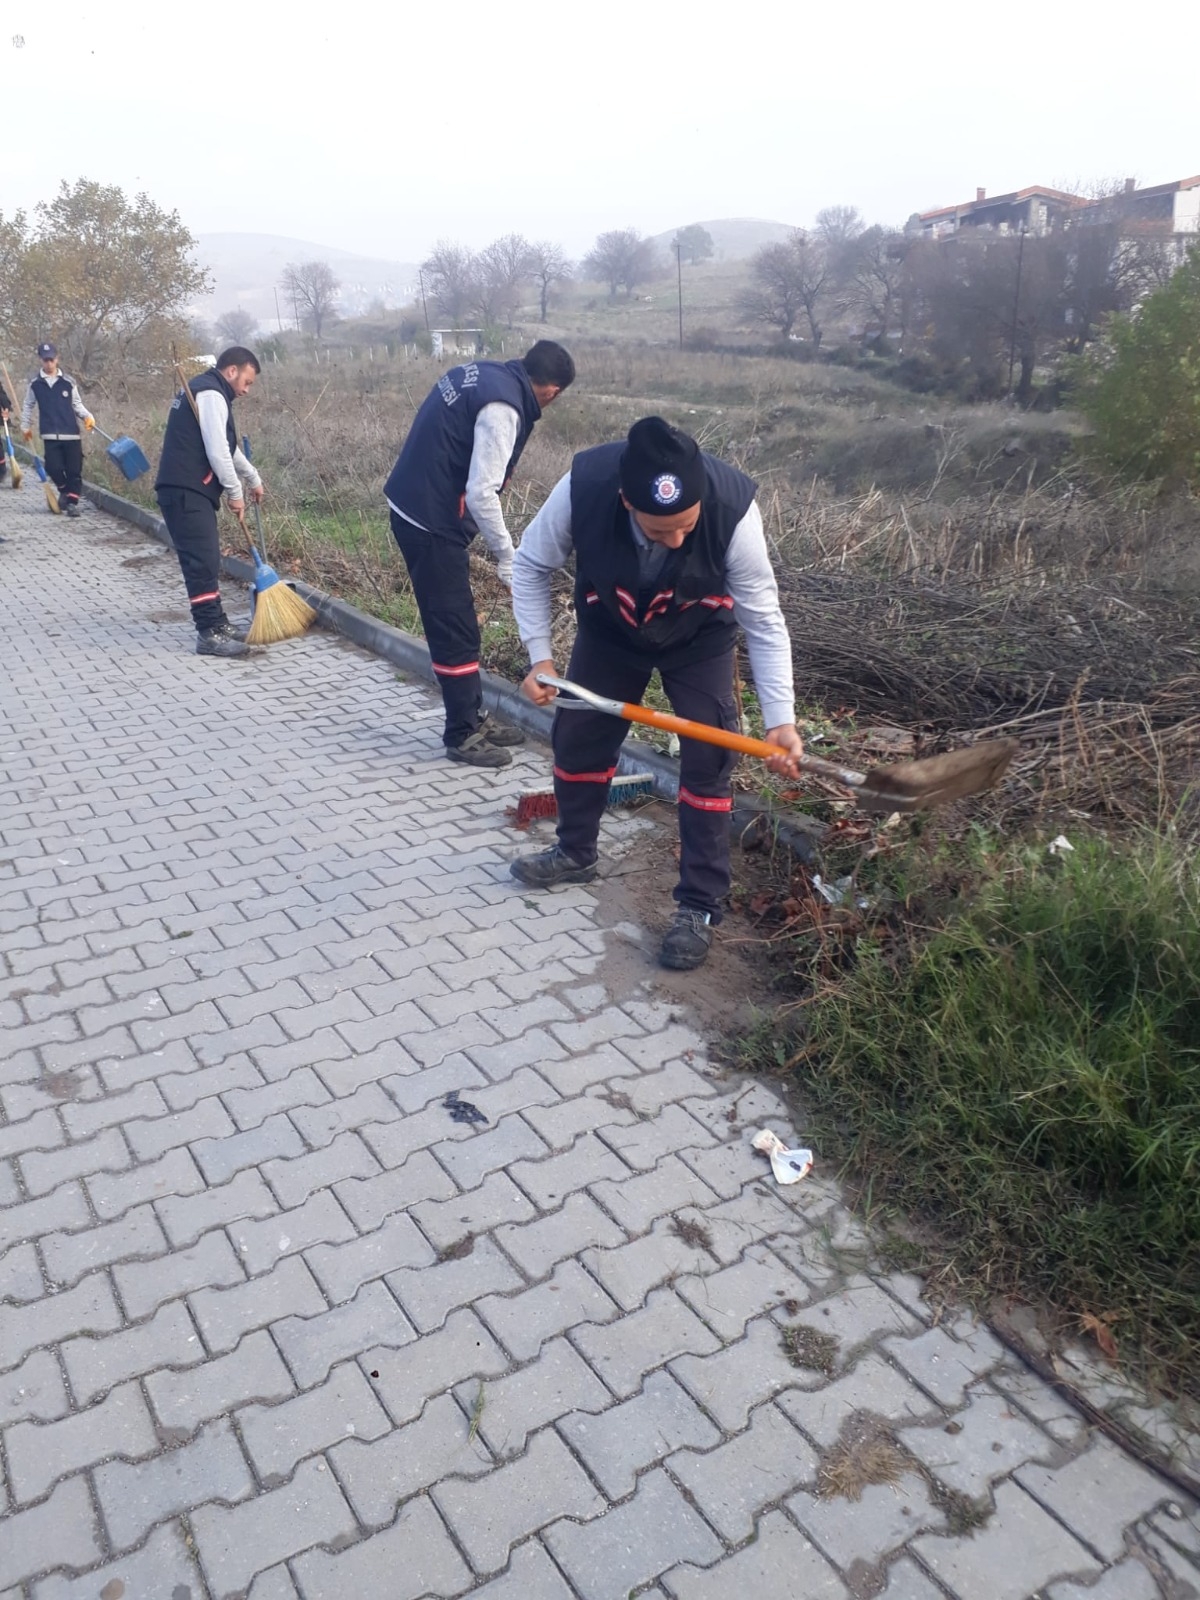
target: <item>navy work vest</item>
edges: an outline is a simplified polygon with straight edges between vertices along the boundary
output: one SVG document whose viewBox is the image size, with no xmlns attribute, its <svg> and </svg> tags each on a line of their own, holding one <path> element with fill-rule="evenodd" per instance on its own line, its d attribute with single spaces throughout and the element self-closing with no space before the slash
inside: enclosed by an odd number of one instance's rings
<svg viewBox="0 0 1200 1600">
<path fill-rule="evenodd" d="M 463 501 L 470 467 L 476 418 L 485 405 L 499 401 L 511 405 L 520 418 L 517 442 L 506 468 L 505 483 L 510 479 L 542 410 L 521 361 L 502 362 L 482 361 L 458 366 L 447 371 L 430 392 L 418 410 L 383 492 L 388 502 L 428 530 L 458 530 L 462 527 Z"/>
<path fill-rule="evenodd" d="M 726 553 L 736 528 L 754 500 L 757 484 L 740 472 L 705 452 L 703 459 L 707 481 L 697 525 L 679 550 L 671 552 L 648 590 L 639 590 L 638 554 L 626 509 L 620 499 L 619 466 L 625 443 L 617 441 L 576 454 L 571 469 L 572 537 L 576 552 L 575 610 L 580 627 L 610 644 L 634 653 L 673 654 L 679 661 L 708 659 L 730 647 L 734 605 L 726 587 Z"/>
<path fill-rule="evenodd" d="M 219 505 L 223 490 L 206 453 L 198 421 L 185 394 L 181 390 L 176 396 L 168 416 L 155 487 L 180 487 L 195 490 Z M 234 393 L 226 379 L 217 370 L 210 370 L 190 380 L 188 386 L 194 396 L 206 391 L 215 390 L 223 395 L 229 405 L 226 432 L 231 458 L 238 447 L 232 409 Z"/>
<path fill-rule="evenodd" d="M 39 432 L 42 438 L 78 438 L 80 434 L 80 422 L 74 411 L 72 398 L 74 386 L 71 379 L 61 372 L 51 383 L 40 372 L 31 384 L 39 412 Z"/>
</svg>

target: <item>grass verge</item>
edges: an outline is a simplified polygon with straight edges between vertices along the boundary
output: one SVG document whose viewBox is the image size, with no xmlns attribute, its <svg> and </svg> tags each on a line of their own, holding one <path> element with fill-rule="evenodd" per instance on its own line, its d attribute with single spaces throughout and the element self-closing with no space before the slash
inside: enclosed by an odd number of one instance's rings
<svg viewBox="0 0 1200 1600">
<path fill-rule="evenodd" d="M 774 1041 L 775 1060 L 799 1059 L 803 1094 L 819 1120 L 825 1150 L 836 1141 L 872 1200 L 937 1224 L 942 1259 L 959 1279 L 983 1293 L 1014 1293 L 1049 1305 L 1167 1390 L 1200 1392 L 1194 1354 L 1200 1338 L 1200 882 L 1194 855 L 1169 830 L 1118 841 L 1081 837 L 1073 854 L 1051 857 L 1043 846 L 975 841 L 970 860 L 949 873 L 944 862 L 861 929 L 849 961 L 830 963 L 827 949 L 806 969 L 816 983 L 801 1012 L 807 1027 L 803 1050 Z"/>
</svg>

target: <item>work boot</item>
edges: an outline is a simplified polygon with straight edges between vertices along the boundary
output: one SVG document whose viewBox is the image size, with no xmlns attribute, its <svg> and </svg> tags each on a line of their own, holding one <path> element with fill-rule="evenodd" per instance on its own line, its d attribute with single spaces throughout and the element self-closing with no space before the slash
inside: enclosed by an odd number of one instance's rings
<svg viewBox="0 0 1200 1600">
<path fill-rule="evenodd" d="M 479 728 L 488 744 L 500 748 L 521 746 L 525 744 L 526 737 L 523 731 L 518 728 L 493 721 L 488 714 L 484 713 L 479 724 Z"/>
<path fill-rule="evenodd" d="M 583 864 L 570 855 L 557 843 L 546 850 L 514 860 L 510 866 L 510 874 L 519 881 L 531 887 L 548 888 L 563 884 L 583 884 L 596 879 L 597 863 Z"/>
<path fill-rule="evenodd" d="M 220 624 L 210 631 L 225 638 L 234 640 L 241 643 L 246 643 L 248 629 L 236 625 L 227 618 L 223 618 Z"/>
<path fill-rule="evenodd" d="M 74 501 L 68 501 L 64 508 L 67 516 L 72 519 L 76 519 L 81 515 L 78 503 Z"/>
<path fill-rule="evenodd" d="M 681 907 L 676 913 L 664 937 L 660 950 L 660 964 L 667 969 L 687 971 L 700 967 L 707 958 L 712 940 L 711 914 L 692 907 Z"/>
<path fill-rule="evenodd" d="M 229 659 L 248 656 L 250 652 L 249 646 L 231 630 L 219 628 L 197 633 L 196 654 Z"/>
<path fill-rule="evenodd" d="M 446 757 L 453 761 L 482 768 L 497 769 L 511 764 L 512 758 L 508 751 L 490 743 L 487 738 L 484 727 L 480 726 L 459 745 L 445 747 Z"/>
</svg>

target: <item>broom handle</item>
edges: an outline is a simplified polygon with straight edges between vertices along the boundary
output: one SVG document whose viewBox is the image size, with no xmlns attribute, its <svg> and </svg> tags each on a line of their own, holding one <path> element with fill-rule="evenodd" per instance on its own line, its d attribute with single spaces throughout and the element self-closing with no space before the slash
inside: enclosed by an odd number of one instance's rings
<svg viewBox="0 0 1200 1600">
<path fill-rule="evenodd" d="M 599 709 L 627 720 L 762 759 L 790 754 L 782 746 L 630 703 L 606 700 L 564 680 L 552 679 L 540 673 L 539 680 L 577 694 L 579 698 Z M 832 779 L 847 787 L 861 787 L 866 775 L 807 754 L 797 758 L 797 764 L 803 769 Z"/>
</svg>

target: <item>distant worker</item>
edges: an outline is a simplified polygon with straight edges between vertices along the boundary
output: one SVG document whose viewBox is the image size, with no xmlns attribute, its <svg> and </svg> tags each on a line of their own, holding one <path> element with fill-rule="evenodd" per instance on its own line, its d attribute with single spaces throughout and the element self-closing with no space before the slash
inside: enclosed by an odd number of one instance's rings
<svg viewBox="0 0 1200 1600">
<path fill-rule="evenodd" d="M 28 443 L 32 438 L 32 414 L 36 402 L 39 417 L 38 430 L 42 440 L 45 470 L 58 490 L 61 507 L 70 518 L 78 518 L 82 488 L 83 455 L 79 422 L 88 433 L 95 427 L 94 419 L 82 401 L 74 380 L 59 370 L 57 349 L 53 343 L 43 342 L 36 348 L 42 369 L 28 385 L 20 419 L 23 439 Z"/>
<path fill-rule="evenodd" d="M 241 519 L 247 492 L 252 502 L 261 502 L 264 492 L 261 477 L 240 449 L 233 416 L 233 401 L 249 392 L 261 370 L 259 359 L 246 347 L 234 345 L 222 352 L 214 367 L 187 382 L 196 404 L 196 413 L 181 389 L 168 415 L 155 487 L 157 499 L 179 560 L 196 629 L 196 654 L 229 659 L 249 655 L 244 631 L 236 629 L 226 617 L 219 588 L 220 544 L 217 515 L 223 493 L 230 510 Z"/>
<path fill-rule="evenodd" d="M 7 423 L 11 417 L 12 402 L 0 381 L 0 423 Z M 0 443 L 0 483 L 2 483 L 8 470 L 8 459 L 7 452 Z M 0 432 L 4 431 L 0 427 Z"/>
<path fill-rule="evenodd" d="M 551 577 L 575 555 L 576 638 L 566 676 L 581 686 L 620 702 L 639 702 L 656 667 L 675 714 L 716 727 L 737 730 L 734 684 L 736 624 L 743 628 L 768 739 L 786 751 L 768 765 L 793 777 L 803 746 L 795 725 L 791 649 L 751 478 L 700 450 L 695 441 L 656 416 L 635 422 L 626 440 L 581 451 L 526 530 L 514 562 L 513 597 L 516 620 L 533 665 L 521 688 L 534 703 L 549 704 L 557 692 L 536 682 L 537 673 L 557 675 L 551 656 Z M 730 887 L 731 779 L 736 755 L 685 737 L 680 746 L 678 908 L 662 942 L 660 960 L 665 967 L 688 971 L 704 963 Z M 559 841 L 549 849 L 514 860 L 510 871 L 521 883 L 538 888 L 591 881 L 596 875 L 598 833 L 619 751 L 630 724 L 601 712 L 573 709 L 556 715 L 552 734 Z"/>
<path fill-rule="evenodd" d="M 555 342 L 541 340 L 521 360 L 471 362 L 448 370 L 420 406 L 385 488 L 392 530 L 407 566 L 445 708 L 444 746 L 449 759 L 489 769 L 508 765 L 512 758 L 508 748 L 525 742 L 520 730 L 491 722 L 484 711 L 479 663 L 481 639 L 470 579 L 468 547 L 478 531 L 497 563 L 498 577 L 511 589 L 514 549 L 499 500 L 542 413 L 575 379 L 575 364 L 567 351 Z"/>
</svg>

